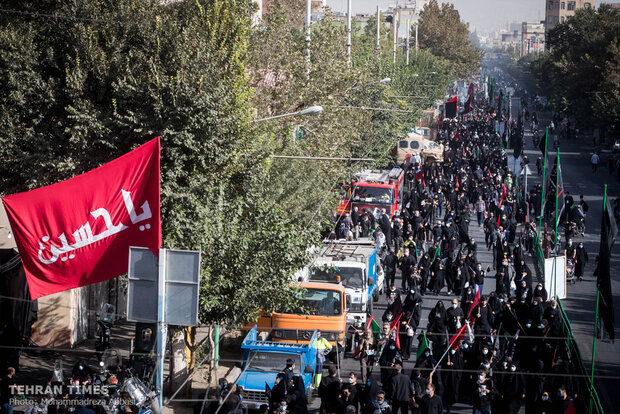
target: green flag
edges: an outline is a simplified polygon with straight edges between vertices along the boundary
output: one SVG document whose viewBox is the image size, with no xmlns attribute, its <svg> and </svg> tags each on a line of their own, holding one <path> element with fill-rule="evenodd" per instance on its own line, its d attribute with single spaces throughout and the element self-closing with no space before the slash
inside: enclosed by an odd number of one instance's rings
<svg viewBox="0 0 620 414">
<path fill-rule="evenodd" d="M 423 332 L 423 334 L 422 341 L 421 341 L 416 353 L 416 360 L 420 359 L 421 355 L 423 354 L 425 350 L 429 348 L 428 343 L 427 337 L 426 336 L 426 332 Z"/>
</svg>

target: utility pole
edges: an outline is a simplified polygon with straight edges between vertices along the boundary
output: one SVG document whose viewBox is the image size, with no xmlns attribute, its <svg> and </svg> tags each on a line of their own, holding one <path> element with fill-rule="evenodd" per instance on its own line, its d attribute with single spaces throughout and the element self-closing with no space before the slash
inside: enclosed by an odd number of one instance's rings
<svg viewBox="0 0 620 414">
<path fill-rule="evenodd" d="M 351 17 L 352 19 L 351 12 L 351 8 L 352 10 L 351 4 L 352 0 L 347 0 L 347 56 L 348 66 L 351 66 Z"/>
<path fill-rule="evenodd" d="M 377 5 L 376 22 L 377 23 L 376 30 L 376 51 L 378 55 L 378 53 L 380 49 L 380 14 L 379 5 Z"/>
<path fill-rule="evenodd" d="M 310 54 L 311 32 L 311 27 L 310 29 L 311 21 L 311 0 L 306 0 L 306 80 L 309 81 L 310 73 Z"/>
<path fill-rule="evenodd" d="M 396 57 L 397 37 L 397 9 L 395 9 L 392 21 L 393 33 L 393 63 L 396 63 Z"/>
<path fill-rule="evenodd" d="M 415 45 L 416 55 L 417 57 L 417 52 L 419 48 L 418 43 L 418 25 L 416 22 L 415 29 Z"/>
<path fill-rule="evenodd" d="M 407 23 L 407 27 L 406 46 L 406 64 L 408 67 L 409 63 L 410 43 L 410 22 L 408 18 Z"/>
</svg>

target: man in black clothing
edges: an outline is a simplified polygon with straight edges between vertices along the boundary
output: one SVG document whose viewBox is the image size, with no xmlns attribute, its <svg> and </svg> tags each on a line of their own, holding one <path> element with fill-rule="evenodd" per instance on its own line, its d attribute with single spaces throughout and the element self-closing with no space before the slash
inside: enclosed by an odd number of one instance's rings
<svg viewBox="0 0 620 414">
<path fill-rule="evenodd" d="M 408 408 L 411 397 L 410 393 L 411 391 L 411 381 L 402 371 L 402 366 L 399 364 L 395 364 L 395 374 L 391 379 L 390 389 L 391 395 L 392 410 L 394 414 L 408 414 Z"/>
<path fill-rule="evenodd" d="M 329 373 L 328 377 L 323 378 L 318 390 L 319 397 L 321 398 L 321 413 L 324 410 L 329 413 L 334 413 L 337 409 L 340 390 L 340 380 L 337 376 L 337 368 L 334 366 L 329 366 Z"/>
<path fill-rule="evenodd" d="M 413 269 L 414 264 L 415 266 L 415 260 L 411 254 L 409 249 L 405 247 L 403 256 L 400 260 L 400 265 L 402 281 L 402 285 L 403 291 L 407 291 L 407 284 L 411 276 Z"/>
<path fill-rule="evenodd" d="M 394 248 L 390 248 L 387 255 L 383 261 L 384 270 L 385 274 L 385 279 L 390 287 L 391 286 L 394 285 L 395 279 L 396 268 L 398 264 L 398 259 L 394 252 Z M 403 277 L 403 289 L 405 285 L 404 279 Z"/>
<path fill-rule="evenodd" d="M 426 394 L 422 399 L 420 405 L 422 414 L 443 414 L 443 404 L 441 398 L 435 394 L 435 384 L 428 383 L 426 390 Z"/>
</svg>

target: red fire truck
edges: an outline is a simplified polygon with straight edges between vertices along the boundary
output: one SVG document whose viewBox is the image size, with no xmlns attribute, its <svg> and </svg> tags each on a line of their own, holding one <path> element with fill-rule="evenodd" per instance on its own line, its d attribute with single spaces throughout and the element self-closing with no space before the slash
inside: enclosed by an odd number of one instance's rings
<svg viewBox="0 0 620 414">
<path fill-rule="evenodd" d="M 390 217 L 394 215 L 396 211 L 402 207 L 404 171 L 400 167 L 396 166 L 389 170 L 364 170 L 352 176 L 350 186 L 343 187 L 346 191 L 340 200 L 338 210 L 339 214 L 349 213 L 357 205 L 360 214 L 366 209 L 376 215 L 380 213 L 381 209 L 385 208 Z"/>
</svg>

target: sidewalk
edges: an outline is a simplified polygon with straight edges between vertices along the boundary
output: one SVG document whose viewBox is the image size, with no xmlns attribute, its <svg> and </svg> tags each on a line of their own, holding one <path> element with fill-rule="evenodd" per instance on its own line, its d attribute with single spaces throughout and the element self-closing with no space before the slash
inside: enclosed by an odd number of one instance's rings
<svg viewBox="0 0 620 414">
<path fill-rule="evenodd" d="M 25 349 L 20 358 L 20 367 L 17 377 L 18 384 L 44 385 L 52 379 L 54 365 L 57 359 L 62 361 L 65 379 L 70 376 L 73 366 L 82 358 L 94 372 L 98 372 L 99 368 L 97 356 L 95 350 L 95 339 L 88 339 L 72 349 L 61 349 L 49 350 Z M 225 378 L 235 367 L 234 361 L 241 358 L 240 349 L 221 347 L 220 362 L 212 376 L 211 381 L 207 381 L 207 364 L 199 369 L 188 382 L 191 387 L 191 395 L 181 391 L 170 404 L 164 406 L 163 412 L 167 414 L 175 413 L 186 414 L 192 413 L 192 408 L 196 401 L 187 400 L 198 400 L 200 393 L 206 393 L 208 388 L 216 386 L 220 378 Z M 124 364 L 128 361 L 130 353 L 130 343 L 135 331 L 135 323 L 124 321 L 117 322 L 112 328 L 111 337 L 111 346 L 120 352 Z M 169 354 L 166 359 L 164 380 L 169 376 Z M 16 406 L 13 411 L 20 412 L 26 411 L 27 406 Z M 170 396 L 170 392 L 166 392 L 165 396 Z"/>
</svg>

